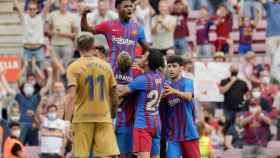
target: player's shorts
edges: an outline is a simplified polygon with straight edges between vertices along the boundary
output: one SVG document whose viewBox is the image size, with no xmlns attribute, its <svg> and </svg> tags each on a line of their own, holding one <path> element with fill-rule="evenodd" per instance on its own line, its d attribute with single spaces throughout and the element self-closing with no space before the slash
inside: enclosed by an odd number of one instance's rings
<svg viewBox="0 0 280 158">
<path fill-rule="evenodd" d="M 99 157 L 110 156 L 119 155 L 119 150 L 117 144 L 115 135 L 113 125 L 112 123 L 75 123 L 73 124 L 74 136 L 74 156 L 77 157 L 85 158 L 89 156 L 91 152 L 92 153 L 94 157 Z"/>
<path fill-rule="evenodd" d="M 126 154 L 132 154 L 133 152 L 133 136 L 132 132 L 133 133 L 132 129 L 128 130 L 127 130 L 124 132 L 116 133 L 117 141 L 120 152 L 122 155 L 124 154 L 128 155 Z"/>
<path fill-rule="evenodd" d="M 161 129 L 159 128 L 148 129 L 146 128 L 134 128 L 133 133 L 133 151 L 134 153 L 145 152 L 150 152 L 152 156 L 153 155 L 159 155 L 160 153 L 160 147 L 161 133 Z"/>
<path fill-rule="evenodd" d="M 239 53 L 243 55 L 247 53 L 247 52 L 252 50 L 252 48 L 251 44 L 244 44 L 240 43 L 239 46 Z"/>
<path fill-rule="evenodd" d="M 193 141 L 176 142 L 172 141 L 168 141 L 167 158 L 201 158 L 200 154 L 199 145 L 199 141 L 197 140 L 191 140 Z"/>
</svg>

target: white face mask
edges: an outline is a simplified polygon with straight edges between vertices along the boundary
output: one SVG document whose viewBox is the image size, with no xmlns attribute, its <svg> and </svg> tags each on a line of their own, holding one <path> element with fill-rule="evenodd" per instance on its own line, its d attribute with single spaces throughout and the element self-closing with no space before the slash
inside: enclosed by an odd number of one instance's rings
<svg viewBox="0 0 280 158">
<path fill-rule="evenodd" d="M 0 92 L 0 100 L 5 99 L 7 95 L 8 94 L 4 91 L 2 92 Z"/>
<path fill-rule="evenodd" d="M 270 82 L 270 77 L 264 77 L 261 79 L 262 83 L 267 84 L 271 83 Z"/>
<path fill-rule="evenodd" d="M 15 130 L 11 132 L 12 135 L 18 138 L 20 137 L 21 131 L 22 130 Z"/>
<path fill-rule="evenodd" d="M 252 107 L 253 106 L 249 107 L 249 112 L 254 114 L 255 113 L 257 112 L 258 108 L 256 106 Z"/>
<path fill-rule="evenodd" d="M 259 99 L 261 96 L 261 92 L 259 91 L 254 91 L 253 93 L 252 91 L 252 96 L 257 99 Z"/>
<path fill-rule="evenodd" d="M 51 112 L 47 114 L 48 119 L 53 121 L 54 120 L 58 119 L 57 118 L 57 113 L 55 112 Z"/>
<path fill-rule="evenodd" d="M 34 91 L 34 87 L 30 85 L 27 85 L 26 87 L 25 85 L 23 90 L 24 94 L 28 97 L 31 97 L 33 95 Z"/>
<path fill-rule="evenodd" d="M 20 116 L 10 116 L 10 120 L 13 121 L 19 122 L 18 121 L 20 120 Z"/>
</svg>

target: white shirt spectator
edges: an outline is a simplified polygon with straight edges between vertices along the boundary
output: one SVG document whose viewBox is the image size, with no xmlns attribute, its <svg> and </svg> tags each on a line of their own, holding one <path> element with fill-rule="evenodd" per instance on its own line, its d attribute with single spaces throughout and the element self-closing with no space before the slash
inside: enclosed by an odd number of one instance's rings
<svg viewBox="0 0 280 158">
<path fill-rule="evenodd" d="M 153 45 L 152 47 L 154 48 L 163 50 L 164 49 L 168 49 L 174 46 L 174 31 L 176 24 L 176 19 L 175 17 L 170 15 L 166 15 L 163 19 L 163 22 L 161 22 L 165 25 L 174 27 L 173 28 L 173 30 L 169 32 L 164 28 L 160 25 L 157 27 L 156 32 L 153 36 Z M 155 26 L 157 22 L 157 16 L 155 16 L 152 20 L 152 26 Z"/>
<path fill-rule="evenodd" d="M 57 119 L 53 121 L 51 121 L 45 117 L 43 120 L 41 128 L 41 153 L 47 153 L 58 154 L 62 154 L 62 152 L 65 146 L 64 145 L 64 141 L 67 129 L 68 127 L 69 129 L 69 122 L 64 121 L 60 119 Z"/>
<path fill-rule="evenodd" d="M 54 11 L 50 14 L 49 19 L 49 23 L 52 24 L 55 31 L 63 33 L 67 33 L 72 32 L 72 29 L 76 26 L 75 23 L 75 17 L 72 13 L 68 12 L 67 12 L 64 14 L 63 14 L 59 11 Z M 70 45 L 72 44 L 72 40 L 69 38 L 58 36 L 54 35 L 52 39 L 52 44 L 56 46 L 61 46 Z"/>
<path fill-rule="evenodd" d="M 32 17 L 27 14 L 24 14 L 23 19 L 23 43 L 26 44 L 43 44 L 44 42 L 44 19 L 42 15 L 43 14 L 39 14 L 32 18 Z"/>
<path fill-rule="evenodd" d="M 150 13 L 150 8 L 146 7 L 148 8 L 140 8 L 142 7 L 138 5 L 137 7 L 136 5 L 136 9 L 135 14 L 137 18 L 139 23 L 144 26 L 145 35 L 147 43 L 152 43 L 151 26 L 151 21 L 152 19 Z"/>
</svg>

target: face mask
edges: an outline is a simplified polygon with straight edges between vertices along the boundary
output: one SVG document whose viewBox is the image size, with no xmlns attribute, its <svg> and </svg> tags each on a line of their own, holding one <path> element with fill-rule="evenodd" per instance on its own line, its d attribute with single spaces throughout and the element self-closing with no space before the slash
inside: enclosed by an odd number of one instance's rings
<svg viewBox="0 0 280 158">
<path fill-rule="evenodd" d="M 15 130 L 11 132 L 12 135 L 18 138 L 20 137 L 21 131 L 19 130 Z"/>
<path fill-rule="evenodd" d="M 259 91 L 254 91 L 252 94 L 253 97 L 257 99 L 259 99 L 261 96 L 261 92 Z"/>
<path fill-rule="evenodd" d="M 57 116 L 57 113 L 55 112 L 50 112 L 52 113 L 48 113 L 47 116 L 49 120 L 56 120 Z"/>
<path fill-rule="evenodd" d="M 7 95 L 6 92 L 2 91 L 4 92 L 0 92 L 0 100 L 5 99 Z"/>
<path fill-rule="evenodd" d="M 249 107 L 249 112 L 254 114 L 255 113 L 256 113 L 258 109 L 256 108 L 258 107 Z"/>
<path fill-rule="evenodd" d="M 18 121 L 20 120 L 20 116 L 10 116 L 10 120 L 13 121 L 19 122 Z"/>
<path fill-rule="evenodd" d="M 24 90 L 24 94 L 28 97 L 31 97 L 33 95 L 34 91 L 34 90 L 33 86 L 25 86 L 23 92 Z"/>
<path fill-rule="evenodd" d="M 270 82 L 270 77 L 264 77 L 261 79 L 262 83 L 267 84 L 271 83 Z"/>
<path fill-rule="evenodd" d="M 36 80 L 33 80 L 29 83 L 32 84 L 34 86 L 36 84 Z"/>
</svg>

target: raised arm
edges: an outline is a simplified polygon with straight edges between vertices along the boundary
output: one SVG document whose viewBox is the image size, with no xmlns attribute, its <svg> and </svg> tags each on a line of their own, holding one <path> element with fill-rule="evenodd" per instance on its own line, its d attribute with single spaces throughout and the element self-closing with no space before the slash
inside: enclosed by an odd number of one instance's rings
<svg viewBox="0 0 280 158">
<path fill-rule="evenodd" d="M 24 12 L 22 8 L 22 5 L 21 7 L 18 0 L 14 0 L 14 6 L 18 14 L 21 21 L 23 20 Z"/>
<path fill-rule="evenodd" d="M 4 91 L 5 89 L 7 93 L 14 96 L 18 93 L 13 89 L 12 89 L 8 83 L 4 74 L 5 74 L 3 69 L 1 70 L 0 68 L 0 84 L 2 84 L 4 89 Z"/>
<path fill-rule="evenodd" d="M 82 14 L 81 23 L 81 30 L 84 31 L 90 32 L 94 34 L 96 33 L 95 27 L 93 27 L 88 24 L 87 15 L 90 11 L 91 13 L 91 8 L 89 7 L 85 7 L 83 10 Z"/>
<path fill-rule="evenodd" d="M 47 0 L 47 1 L 43 9 L 42 13 L 43 17 L 47 17 L 48 13 L 49 13 L 50 7 L 52 3 L 52 0 Z"/>
<path fill-rule="evenodd" d="M 53 71 L 51 67 L 49 67 L 48 69 L 47 67 L 48 77 L 47 82 L 45 86 L 40 90 L 40 95 L 42 96 L 46 94 L 51 88 L 53 79 Z"/>
</svg>

